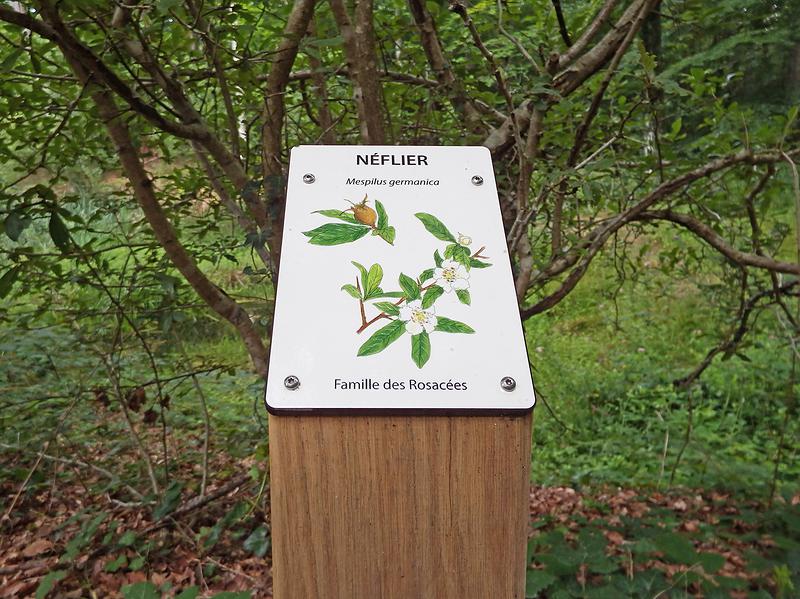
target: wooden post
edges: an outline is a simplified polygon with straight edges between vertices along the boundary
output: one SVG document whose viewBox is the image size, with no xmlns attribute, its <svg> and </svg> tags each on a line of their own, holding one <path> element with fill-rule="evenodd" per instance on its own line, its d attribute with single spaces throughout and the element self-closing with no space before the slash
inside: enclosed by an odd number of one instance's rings
<svg viewBox="0 0 800 599">
<path fill-rule="evenodd" d="M 269 416 L 273 552 L 273 587 L 275 599 L 524 599 L 531 435 L 531 413 L 521 416 Z"/>
<path fill-rule="evenodd" d="M 275 599 L 524 599 L 532 406 L 536 402 L 489 152 L 481 147 L 305 146 L 292 150 L 268 380 L 265 395 L 269 418 L 273 553 L 273 590 Z"/>
</svg>

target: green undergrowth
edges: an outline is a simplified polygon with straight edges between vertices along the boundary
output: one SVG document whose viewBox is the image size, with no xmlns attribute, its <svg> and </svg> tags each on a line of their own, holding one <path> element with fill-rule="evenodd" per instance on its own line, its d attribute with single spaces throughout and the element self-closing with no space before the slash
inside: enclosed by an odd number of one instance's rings
<svg viewBox="0 0 800 599">
<path fill-rule="evenodd" d="M 672 283 L 650 272 L 648 285 L 627 282 L 620 290 L 608 263 L 594 272 L 554 310 L 530 319 L 525 326 L 538 400 L 534 417 L 533 481 L 542 484 L 598 485 L 605 484 L 668 487 L 712 487 L 734 491 L 753 498 L 765 498 L 771 493 L 781 432 L 784 440 L 775 486 L 797 491 L 800 474 L 795 440 L 800 433 L 796 418 L 786 416 L 797 390 L 790 386 L 791 356 L 789 345 L 772 311 L 765 311 L 743 344 L 727 359 L 719 355 L 689 390 L 678 388 L 673 382 L 689 374 L 734 324 L 709 298 L 708 287 L 687 281 Z"/>
<path fill-rule="evenodd" d="M 720 599 L 734 596 L 755 599 L 774 597 L 795 597 L 800 581 L 800 519 L 795 508 L 786 503 L 765 512 L 745 507 L 733 512 L 725 499 L 703 503 L 699 514 L 687 513 L 664 506 L 651 506 L 645 514 L 634 517 L 607 513 L 611 510 L 603 504 L 594 505 L 593 516 L 573 515 L 568 523 L 552 517 L 544 517 L 536 520 L 534 535 L 528 545 L 528 568 L 526 580 L 526 598 L 575 598 L 595 599 L 627 597 L 644 598 L 667 597 L 674 599 L 697 597 Z M 648 497 L 632 498 L 644 504 Z"/>
</svg>

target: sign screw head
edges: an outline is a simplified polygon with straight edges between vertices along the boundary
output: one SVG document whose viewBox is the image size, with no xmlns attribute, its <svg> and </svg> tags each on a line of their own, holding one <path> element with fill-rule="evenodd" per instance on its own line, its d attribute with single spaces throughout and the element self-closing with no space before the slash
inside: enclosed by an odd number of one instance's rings
<svg viewBox="0 0 800 599">
<path fill-rule="evenodd" d="M 482 185 L 484 181 L 483 177 L 482 177 L 478 175 L 474 175 L 471 179 L 472 184 L 478 186 Z"/>
<path fill-rule="evenodd" d="M 293 375 L 289 375 L 284 380 L 284 384 L 287 389 L 292 390 L 296 390 L 300 385 L 300 381 L 298 377 Z"/>
<path fill-rule="evenodd" d="M 509 376 L 501 378 L 500 384 L 501 388 L 505 391 L 509 392 L 513 391 L 516 387 L 516 383 L 515 379 Z"/>
<path fill-rule="evenodd" d="M 314 183 L 316 179 L 314 175 L 310 173 L 305 173 L 307 174 L 304 174 L 302 179 L 304 183 L 309 184 L 310 184 Z"/>
</svg>

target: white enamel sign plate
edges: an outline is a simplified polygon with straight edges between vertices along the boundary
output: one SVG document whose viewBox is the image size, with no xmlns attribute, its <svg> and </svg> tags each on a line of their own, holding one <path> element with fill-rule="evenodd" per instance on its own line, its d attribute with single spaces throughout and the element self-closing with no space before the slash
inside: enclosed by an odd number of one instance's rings
<svg viewBox="0 0 800 599">
<path fill-rule="evenodd" d="M 447 411 L 512 412 L 530 409 L 535 400 L 489 151 L 483 147 L 303 146 L 292 149 L 281 260 L 266 398 L 270 411 L 309 410 Z"/>
</svg>

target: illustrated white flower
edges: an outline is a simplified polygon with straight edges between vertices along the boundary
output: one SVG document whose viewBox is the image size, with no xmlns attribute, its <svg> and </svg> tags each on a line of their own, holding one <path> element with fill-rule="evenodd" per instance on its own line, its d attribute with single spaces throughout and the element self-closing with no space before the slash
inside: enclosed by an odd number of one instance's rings
<svg viewBox="0 0 800 599">
<path fill-rule="evenodd" d="M 469 246 L 472 242 L 472 238 L 459 232 L 457 241 L 459 245 L 465 246 Z"/>
<path fill-rule="evenodd" d="M 437 320 L 434 307 L 423 309 L 421 300 L 413 300 L 400 309 L 399 320 L 406 321 L 406 331 L 412 335 L 417 335 L 424 331 L 428 333 L 432 332 L 437 324 Z"/>
<path fill-rule="evenodd" d="M 461 290 L 469 288 L 469 273 L 463 265 L 452 260 L 444 260 L 439 268 L 435 268 L 434 275 L 435 283 L 443 288 L 445 292 L 450 292 L 453 290 Z"/>
</svg>

